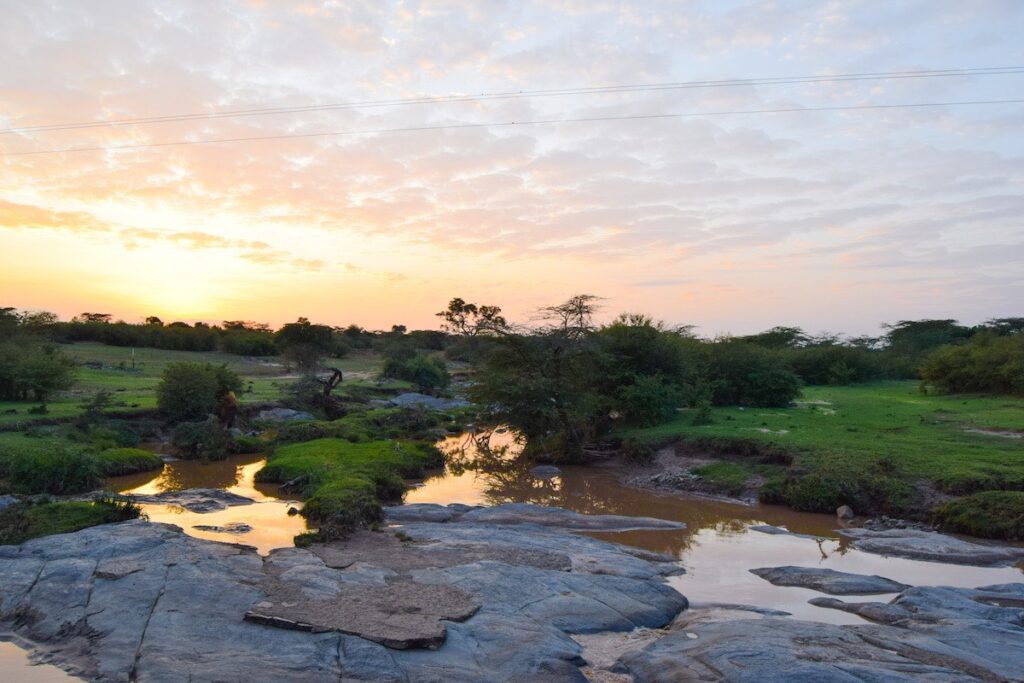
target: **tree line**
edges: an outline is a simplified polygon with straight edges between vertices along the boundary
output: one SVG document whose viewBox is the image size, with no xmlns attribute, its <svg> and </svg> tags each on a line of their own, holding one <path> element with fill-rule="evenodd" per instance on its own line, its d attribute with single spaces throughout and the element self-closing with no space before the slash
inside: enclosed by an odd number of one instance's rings
<svg viewBox="0 0 1024 683">
<path fill-rule="evenodd" d="M 601 326 L 592 320 L 601 302 L 596 296 L 578 295 L 561 304 L 541 309 L 530 327 L 510 324 L 496 305 L 480 306 L 456 297 L 439 316 L 446 331 L 456 337 L 445 353 L 470 361 L 478 368 L 470 393 L 490 414 L 490 419 L 516 427 L 539 452 L 559 454 L 570 461 L 617 423 L 651 426 L 679 417 L 679 407 L 689 407 L 695 423 L 710 420 L 710 406 L 784 407 L 799 395 L 801 384 L 846 384 L 886 378 L 922 377 L 925 389 L 1024 392 L 1024 318 L 995 319 L 977 327 L 965 327 L 952 320 L 901 321 L 885 326 L 885 334 L 876 338 L 846 338 L 829 334 L 813 336 L 796 327 L 776 327 L 759 334 L 701 339 L 687 326 L 670 326 L 643 315 L 624 314 Z"/>
</svg>

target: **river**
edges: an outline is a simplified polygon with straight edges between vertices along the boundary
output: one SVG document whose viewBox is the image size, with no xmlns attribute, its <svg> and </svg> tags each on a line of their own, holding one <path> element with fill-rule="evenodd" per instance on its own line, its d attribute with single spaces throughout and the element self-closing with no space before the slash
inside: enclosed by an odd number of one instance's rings
<svg viewBox="0 0 1024 683">
<path fill-rule="evenodd" d="M 861 622 L 857 615 L 811 606 L 807 600 L 822 594 L 803 588 L 775 586 L 749 572 L 751 568 L 790 565 L 827 568 L 863 574 L 877 574 L 911 585 L 944 585 L 968 587 L 1022 581 L 1022 567 L 986 568 L 884 557 L 858 551 L 840 540 L 835 530 L 841 524 L 831 515 L 800 513 L 778 506 L 739 503 L 702 497 L 659 494 L 623 485 L 614 469 L 583 466 L 565 466 L 557 476 L 544 478 L 530 474 L 528 464 L 518 462 L 510 434 L 493 434 L 483 452 L 471 435 L 454 436 L 440 443 L 450 456 L 448 466 L 420 481 L 410 482 L 406 503 L 458 503 L 481 505 L 522 502 L 567 508 L 582 513 L 654 517 L 683 522 L 688 527 L 677 531 L 633 531 L 593 536 L 676 556 L 687 572 L 669 580 L 696 607 L 717 603 L 746 604 L 786 611 L 798 618 L 841 624 Z M 302 503 L 280 493 L 275 485 L 255 484 L 254 477 L 266 460 L 253 454 L 211 464 L 180 460 L 169 462 L 162 471 L 109 479 L 106 487 L 124 493 L 150 494 L 197 487 L 219 488 L 254 499 L 256 503 L 203 514 L 193 513 L 171 505 L 142 505 L 150 521 L 176 524 L 195 537 L 254 545 L 261 554 L 293 545 L 292 538 L 307 529 L 303 517 L 288 514 L 288 509 Z M 10 643 L 0 643 L 0 677 L 5 681 L 45 682 L 69 678 L 52 666 L 28 666 L 24 652 Z M 233 534 L 199 530 L 194 525 L 222 526 L 241 521 L 254 528 L 246 534 Z M 767 523 L 817 538 L 764 534 L 749 527 Z M 865 596 L 864 601 L 884 601 L 893 596 Z"/>
</svg>

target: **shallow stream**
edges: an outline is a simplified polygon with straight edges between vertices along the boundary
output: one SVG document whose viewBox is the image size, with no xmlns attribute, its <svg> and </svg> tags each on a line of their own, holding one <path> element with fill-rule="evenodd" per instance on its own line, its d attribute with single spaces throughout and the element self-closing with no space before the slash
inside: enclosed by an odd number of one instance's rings
<svg viewBox="0 0 1024 683">
<path fill-rule="evenodd" d="M 1024 580 L 1024 567 L 986 568 L 884 557 L 855 550 L 840 540 L 834 530 L 841 524 L 831 515 L 800 513 L 780 506 L 748 505 L 715 499 L 655 493 L 624 486 L 613 468 L 564 466 L 559 475 L 546 478 L 532 475 L 527 464 L 516 463 L 511 435 L 495 433 L 483 445 L 467 434 L 440 442 L 450 459 L 445 469 L 411 485 L 406 503 L 459 503 L 481 505 L 520 502 L 562 507 L 582 513 L 653 517 L 684 522 L 688 528 L 676 531 L 632 531 L 591 535 L 676 556 L 687 573 L 670 579 L 671 584 L 686 596 L 694 607 L 719 603 L 752 605 L 786 611 L 798 618 L 835 623 L 860 623 L 855 614 L 811 606 L 806 600 L 823 594 L 808 589 L 775 586 L 749 572 L 750 568 L 797 565 L 884 576 L 911 585 L 946 585 L 972 587 Z M 142 505 L 150 521 L 177 524 L 191 535 L 207 539 L 253 545 L 264 555 L 275 548 L 293 546 L 292 538 L 307 529 L 304 518 L 288 514 L 288 508 L 302 504 L 280 493 L 275 485 L 257 485 L 253 478 L 265 461 L 262 455 L 249 455 L 213 464 L 179 460 L 168 462 L 162 471 L 108 479 L 107 488 L 125 493 L 151 494 L 190 488 L 219 488 L 254 499 L 256 503 L 200 514 L 171 505 Z M 54 667 L 29 667 L 24 653 L 12 644 L 0 643 L 0 680 L 47 683 L 68 678 Z M 249 533 L 237 534 L 198 530 L 195 525 L 222 526 L 240 521 L 254 527 Z M 818 538 L 764 534 L 749 527 L 767 523 Z M 892 595 L 843 598 L 854 601 L 887 601 Z"/>
</svg>

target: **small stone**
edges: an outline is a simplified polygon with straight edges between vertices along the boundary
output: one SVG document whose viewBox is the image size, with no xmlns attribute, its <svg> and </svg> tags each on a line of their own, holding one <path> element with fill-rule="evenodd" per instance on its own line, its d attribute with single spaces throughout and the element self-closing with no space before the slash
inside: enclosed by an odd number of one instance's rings
<svg viewBox="0 0 1024 683">
<path fill-rule="evenodd" d="M 686 632 L 686 637 L 692 640 L 696 640 L 699 636 L 695 633 L 691 632 Z"/>
<path fill-rule="evenodd" d="M 293 506 L 287 509 L 287 515 L 290 516 L 294 516 L 299 514 L 300 513 L 299 509 Z"/>
</svg>

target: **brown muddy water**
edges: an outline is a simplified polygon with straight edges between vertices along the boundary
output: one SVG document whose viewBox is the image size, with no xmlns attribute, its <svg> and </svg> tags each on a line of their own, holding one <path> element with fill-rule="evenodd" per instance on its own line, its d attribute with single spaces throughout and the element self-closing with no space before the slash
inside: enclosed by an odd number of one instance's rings
<svg viewBox="0 0 1024 683">
<path fill-rule="evenodd" d="M 840 540 L 835 531 L 841 524 L 831 515 L 799 513 L 780 506 L 751 505 L 700 497 L 654 493 L 622 485 L 616 470 L 602 467 L 562 466 L 560 475 L 546 479 L 529 473 L 530 465 L 515 462 L 516 446 L 510 434 L 493 434 L 479 443 L 470 435 L 449 438 L 438 444 L 449 454 L 446 469 L 412 484 L 404 499 L 408 503 L 458 503 L 481 505 L 520 502 L 562 507 L 583 513 L 653 517 L 684 522 L 688 528 L 676 531 L 635 531 L 592 535 L 609 541 L 675 555 L 688 573 L 668 580 L 697 607 L 719 603 L 752 605 L 791 612 L 796 618 L 833 623 L 861 623 L 857 615 L 811 606 L 806 601 L 823 594 L 808 589 L 775 586 L 749 572 L 750 568 L 796 565 L 883 576 L 912 585 L 943 585 L 973 587 L 1024 580 L 1022 568 L 984 568 L 883 557 L 854 550 Z M 263 555 L 279 547 L 291 547 L 295 535 L 307 530 L 304 518 L 287 514 L 288 508 L 302 504 L 279 492 L 276 485 L 255 484 L 254 477 L 266 460 L 249 454 L 213 464 L 181 460 L 168 462 L 162 471 L 107 479 L 106 488 L 124 493 L 152 494 L 190 488 L 219 488 L 254 499 L 257 503 L 199 515 L 171 505 L 142 505 L 151 521 L 178 524 L 190 535 L 211 540 L 252 545 Z M 0 642 L 0 681 L 39 683 L 68 679 L 67 675 L 52 666 L 29 666 L 27 655 L 13 644 Z M 253 527 L 251 533 L 233 534 L 197 530 L 194 525 L 222 525 L 241 521 Z M 749 527 L 766 523 L 818 538 L 762 534 Z M 888 601 L 892 595 L 843 597 L 848 601 Z"/>
</svg>

